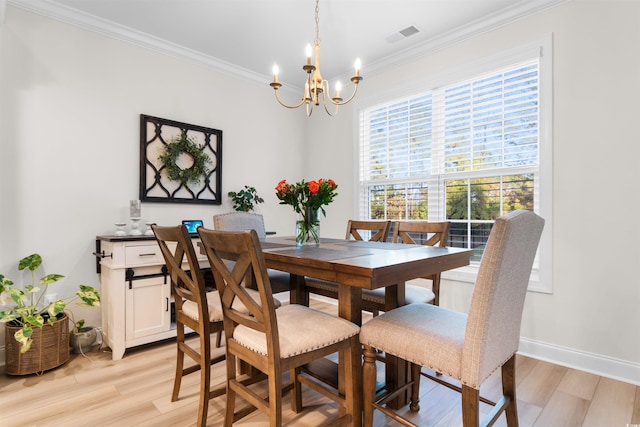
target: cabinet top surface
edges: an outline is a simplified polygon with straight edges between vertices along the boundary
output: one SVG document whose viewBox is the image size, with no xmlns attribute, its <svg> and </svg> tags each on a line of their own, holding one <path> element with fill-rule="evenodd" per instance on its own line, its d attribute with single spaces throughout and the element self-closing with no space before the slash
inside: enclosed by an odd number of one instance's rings
<svg viewBox="0 0 640 427">
<path fill-rule="evenodd" d="M 125 236 L 105 235 L 96 236 L 96 240 L 111 241 L 115 242 L 130 241 L 156 241 L 155 236 L 151 236 L 145 235 L 137 236 L 129 235 Z"/>
</svg>

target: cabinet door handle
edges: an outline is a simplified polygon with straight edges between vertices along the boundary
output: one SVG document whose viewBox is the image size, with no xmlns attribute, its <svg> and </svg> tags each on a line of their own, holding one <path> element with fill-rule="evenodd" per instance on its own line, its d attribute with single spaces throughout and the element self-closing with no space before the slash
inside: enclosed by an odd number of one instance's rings
<svg viewBox="0 0 640 427">
<path fill-rule="evenodd" d="M 165 297 L 166 302 L 166 306 L 165 311 L 167 311 L 168 313 L 169 309 L 169 298 Z"/>
<path fill-rule="evenodd" d="M 157 254 L 155 253 L 143 253 L 138 255 L 141 257 L 154 256 Z"/>
</svg>

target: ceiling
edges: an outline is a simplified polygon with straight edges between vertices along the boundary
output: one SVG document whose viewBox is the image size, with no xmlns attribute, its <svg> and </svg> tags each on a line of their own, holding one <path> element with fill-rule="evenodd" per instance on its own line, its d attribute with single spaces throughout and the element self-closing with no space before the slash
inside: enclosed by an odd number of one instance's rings
<svg viewBox="0 0 640 427">
<path fill-rule="evenodd" d="M 162 51 L 202 62 L 237 73 L 249 75 L 261 81 L 270 81 L 273 64 L 277 63 L 280 69 L 280 82 L 299 87 L 304 81 L 305 45 L 313 42 L 315 35 L 315 0 L 7 0 L 10 4 L 112 36 Z M 366 76 L 416 56 L 434 51 L 446 45 L 568 0 L 319 0 L 319 33 L 321 41 L 321 69 L 324 79 L 340 78 L 344 84 L 353 73 L 353 64 L 358 56 L 362 62 L 362 76 Z M 399 32 L 412 26 L 420 31 L 407 38 Z"/>
</svg>

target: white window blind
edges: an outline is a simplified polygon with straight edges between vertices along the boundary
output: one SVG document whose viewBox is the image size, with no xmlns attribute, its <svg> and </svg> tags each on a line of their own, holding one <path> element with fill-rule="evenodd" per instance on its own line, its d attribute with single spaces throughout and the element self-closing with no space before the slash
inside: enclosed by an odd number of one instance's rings
<svg viewBox="0 0 640 427">
<path fill-rule="evenodd" d="M 448 245 L 474 249 L 474 265 L 479 261 L 495 218 L 511 210 L 524 209 L 539 211 L 541 190 L 541 69 L 549 70 L 541 62 L 542 48 L 526 50 L 531 56 L 523 58 L 522 53 L 510 64 L 502 57 L 495 68 L 486 67 L 484 72 L 425 88 L 412 95 L 371 106 L 360 111 L 359 162 L 359 217 L 367 219 L 451 221 L 451 230 Z"/>
</svg>

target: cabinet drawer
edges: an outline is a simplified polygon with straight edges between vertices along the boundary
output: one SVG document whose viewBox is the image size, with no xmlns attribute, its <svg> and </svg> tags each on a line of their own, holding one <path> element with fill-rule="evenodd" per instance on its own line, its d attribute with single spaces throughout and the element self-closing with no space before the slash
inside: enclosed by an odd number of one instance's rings
<svg viewBox="0 0 640 427">
<path fill-rule="evenodd" d="M 125 248 L 125 262 L 128 267 L 147 265 L 160 265 L 164 264 L 164 259 L 157 243 L 152 245 L 134 246 L 129 246 Z"/>
</svg>

